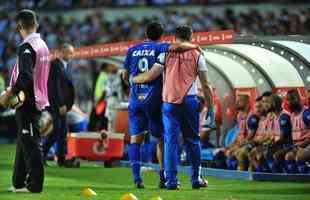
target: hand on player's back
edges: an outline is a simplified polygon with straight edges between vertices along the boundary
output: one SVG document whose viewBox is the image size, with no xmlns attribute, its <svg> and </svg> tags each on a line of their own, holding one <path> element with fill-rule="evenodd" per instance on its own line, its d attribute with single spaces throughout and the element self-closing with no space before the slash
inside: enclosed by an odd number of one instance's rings
<svg viewBox="0 0 310 200">
<path fill-rule="evenodd" d="M 203 53 L 203 50 L 198 44 L 196 49 L 201 53 Z"/>
</svg>

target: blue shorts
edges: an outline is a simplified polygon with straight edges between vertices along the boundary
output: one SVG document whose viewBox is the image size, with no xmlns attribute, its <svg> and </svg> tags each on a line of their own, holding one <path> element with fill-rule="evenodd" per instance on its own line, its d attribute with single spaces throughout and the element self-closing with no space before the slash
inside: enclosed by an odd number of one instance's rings
<svg viewBox="0 0 310 200">
<path fill-rule="evenodd" d="M 133 136 L 144 134 L 149 131 L 151 135 L 157 138 L 163 137 L 162 136 L 163 129 L 162 120 L 162 114 L 161 109 L 162 103 L 154 102 L 153 103 L 143 104 L 130 104 L 128 108 L 129 122 L 129 133 L 132 137 Z"/>
<path fill-rule="evenodd" d="M 164 117 L 163 116 L 165 131 L 165 135 L 167 134 L 171 137 L 175 137 L 174 139 L 178 138 L 179 134 L 182 134 L 184 141 L 190 143 L 195 144 L 200 142 L 199 125 L 199 110 L 200 102 L 197 96 L 192 95 L 184 97 L 184 102 L 181 104 L 163 103 L 163 107 L 162 110 Z"/>
</svg>

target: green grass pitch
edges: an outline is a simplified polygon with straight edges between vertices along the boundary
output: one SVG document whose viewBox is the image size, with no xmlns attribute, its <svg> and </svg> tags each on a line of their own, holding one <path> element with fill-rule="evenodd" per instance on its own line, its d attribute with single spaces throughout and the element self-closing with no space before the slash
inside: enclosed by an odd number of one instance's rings
<svg viewBox="0 0 310 200">
<path fill-rule="evenodd" d="M 139 200 L 148 200 L 155 196 L 159 196 L 164 200 L 258 200 L 284 200 L 288 199 L 297 200 L 310 200 L 310 183 L 284 183 L 262 182 L 218 179 L 213 177 L 208 177 L 209 185 L 209 189 L 192 190 L 189 183 L 189 178 L 185 175 L 179 175 L 182 186 L 180 191 L 170 191 L 160 190 L 157 188 L 158 178 L 156 172 L 147 172 L 143 174 L 144 181 L 147 188 L 143 190 L 137 190 L 133 187 L 130 169 L 124 168 L 105 168 L 91 164 L 82 164 L 81 168 L 75 169 L 68 169 L 55 167 L 47 167 L 45 173 L 45 186 L 42 194 L 12 194 L 5 191 L 10 186 L 15 149 L 15 145 L 0 145 L 0 200 L 66 200 L 88 199 L 113 200 L 119 200 L 122 195 L 126 193 L 132 193 L 136 195 Z M 94 197 L 82 197 L 81 192 L 84 187 L 90 187 L 97 192 L 98 196 Z"/>
</svg>

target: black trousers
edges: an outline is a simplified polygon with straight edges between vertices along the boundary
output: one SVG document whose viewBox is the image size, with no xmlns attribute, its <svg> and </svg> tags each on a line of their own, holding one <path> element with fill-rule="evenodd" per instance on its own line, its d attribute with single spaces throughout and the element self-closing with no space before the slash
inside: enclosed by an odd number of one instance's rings
<svg viewBox="0 0 310 200">
<path fill-rule="evenodd" d="M 29 191 L 37 193 L 42 192 L 44 179 L 44 171 L 42 159 L 42 152 L 40 135 L 39 126 L 40 113 L 32 114 L 25 112 L 17 110 L 16 113 L 16 119 L 18 132 L 17 137 L 16 154 L 15 159 L 14 170 L 12 180 L 14 188 L 21 188 L 26 187 Z"/>
<path fill-rule="evenodd" d="M 55 112 L 51 111 L 51 112 L 53 119 L 53 131 L 46 139 L 43 144 L 43 155 L 45 159 L 47 155 L 49 150 L 52 146 L 53 146 L 56 141 L 57 143 L 57 147 L 56 154 L 58 158 L 58 163 L 61 164 L 64 162 L 66 153 L 67 137 L 66 117 L 62 116 Z"/>
</svg>

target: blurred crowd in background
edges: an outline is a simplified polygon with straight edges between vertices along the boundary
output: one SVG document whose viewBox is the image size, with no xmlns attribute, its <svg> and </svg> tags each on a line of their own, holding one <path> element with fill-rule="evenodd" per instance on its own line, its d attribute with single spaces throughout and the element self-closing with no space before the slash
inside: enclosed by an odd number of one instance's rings
<svg viewBox="0 0 310 200">
<path fill-rule="evenodd" d="M 194 31 L 211 31 L 229 29 L 234 29 L 238 34 L 247 35 L 271 35 L 310 34 L 310 9 L 305 8 L 297 12 L 293 12 L 284 9 L 278 12 L 260 12 L 259 10 L 251 9 L 238 13 L 230 9 L 225 10 L 222 14 L 216 16 L 203 9 L 196 13 L 167 9 L 163 10 L 163 15 L 151 16 L 139 18 L 132 16 L 119 17 L 112 21 L 107 19 L 104 13 L 96 11 L 83 17 L 74 16 L 67 19 L 60 13 L 53 17 L 45 15 L 38 16 L 40 25 L 39 31 L 51 50 L 63 42 L 69 42 L 76 46 L 90 45 L 102 43 L 123 41 L 144 38 L 144 27 L 150 20 L 160 20 L 165 26 L 166 33 L 172 33 L 177 24 L 189 24 L 193 27 Z M 71 63 L 73 71 L 73 77 L 77 93 L 77 100 L 85 111 L 90 111 L 94 98 L 94 92 L 97 79 L 101 69 L 101 63 L 97 60 L 75 60 Z M 6 84 L 16 58 L 16 48 L 21 42 L 20 36 L 16 33 L 15 28 L 14 19 L 5 10 L 0 13 L 0 71 L 0 87 L 4 80 Z M 26 1 L 20 1 L 16 4 L 11 1 L 1 6 L 16 9 L 13 5 L 19 5 L 23 7 L 49 7 L 47 5 L 65 7 L 76 7 L 92 6 L 95 2 L 99 5 L 112 3 L 116 5 L 123 4 L 142 4 L 173 3 L 190 3 L 208 2 L 196 0 L 191 1 L 181 0 L 177 1 L 169 0 L 138 1 L 130 0 L 108 1 L 58 1 L 40 0 Z"/>
<path fill-rule="evenodd" d="M 12 1 L 6 1 L 2 6 L 2 7 L 13 10 L 20 8 L 28 8 L 35 9 L 33 8 L 45 9 L 68 8 L 87 8 L 101 6 L 151 6 L 174 5 L 180 5 L 197 4 L 201 4 L 208 5 L 206 4 L 227 3 L 286 3 L 296 3 L 301 2 L 299 3 L 309 2 L 309 0 L 268 0 L 270 1 L 264 0 L 64 0 L 14 0 Z"/>
<path fill-rule="evenodd" d="M 76 16 L 67 18 L 59 12 L 51 17 L 47 15 L 39 16 L 39 31 L 51 50 L 66 42 L 70 42 L 76 47 L 104 43 L 124 41 L 144 38 L 144 26 L 153 19 L 163 23 L 167 34 L 173 33 L 176 26 L 180 24 L 190 24 L 195 32 L 200 31 L 212 31 L 232 29 L 239 35 L 251 36 L 256 35 L 262 36 L 287 35 L 293 35 L 297 34 L 310 35 L 310 9 L 306 8 L 297 11 L 283 9 L 283 10 L 271 12 L 254 9 L 248 9 L 239 13 L 231 9 L 227 9 L 221 14 L 214 15 L 206 10 L 202 9 L 195 13 L 170 9 L 165 9 L 156 15 L 138 18 L 134 16 L 126 16 L 118 17 L 114 20 L 110 20 L 106 17 L 104 12 L 94 11 L 84 17 Z M 69 63 L 72 72 L 73 82 L 76 92 L 76 103 L 87 115 L 82 114 L 80 118 L 86 121 L 89 130 L 93 131 L 112 128 L 115 117 L 115 105 L 126 100 L 129 89 L 121 78 L 119 71 L 119 66 L 104 63 L 100 60 L 80 60 L 76 59 Z M 55 8 L 80 8 L 101 6 L 132 5 L 155 5 L 220 2 L 235 2 L 237 1 L 211 0 L 120 0 L 115 1 L 95 0 L 64 1 L 60 0 L 21 0 L 19 1 L 11 1 L 0 5 L 0 94 L 8 83 L 11 71 L 16 60 L 16 51 L 21 39 L 15 30 L 15 21 L 5 9 L 15 10 L 21 7 L 42 9 Z M 220 139 L 224 139 L 219 129 L 221 125 L 219 122 L 216 144 L 210 144 L 210 132 L 202 134 L 203 148 L 217 147 L 222 146 Z M 222 163 L 224 167 L 216 166 L 222 168 L 227 168 L 225 160 L 228 155 L 223 155 L 230 149 L 226 148 L 222 153 Z M 249 106 L 244 102 L 246 114 L 249 115 Z M 263 1 L 247 0 L 246 2 L 254 3 Z M 267 1 L 270 2 L 292 2 L 294 1 Z"/>
</svg>

